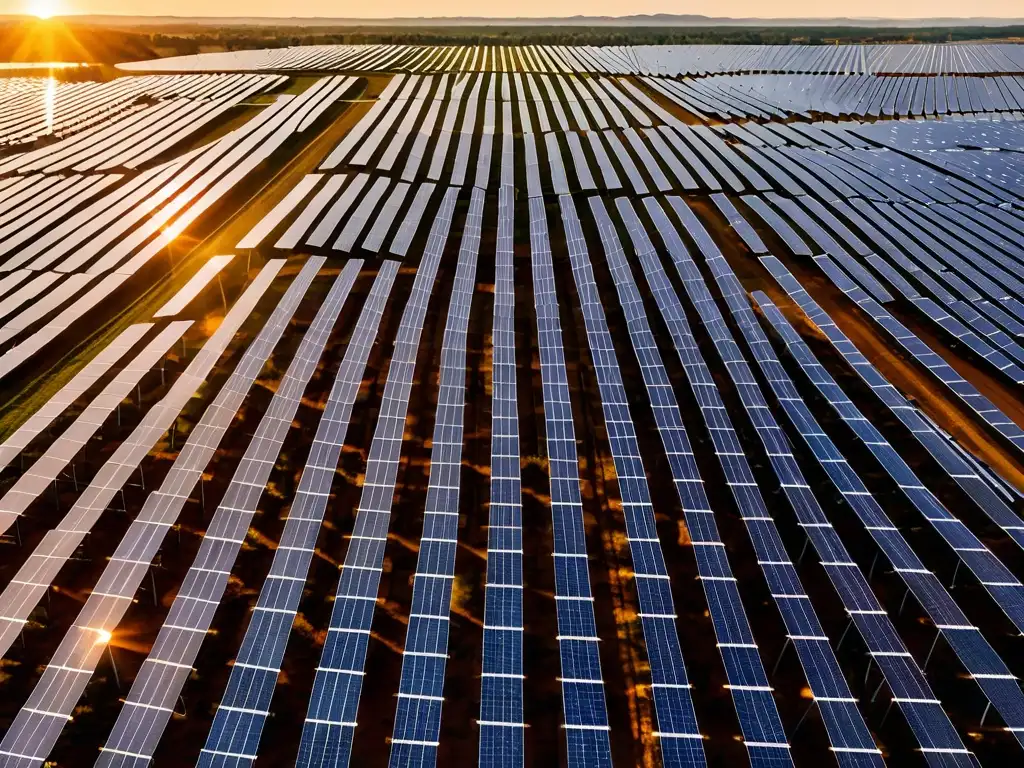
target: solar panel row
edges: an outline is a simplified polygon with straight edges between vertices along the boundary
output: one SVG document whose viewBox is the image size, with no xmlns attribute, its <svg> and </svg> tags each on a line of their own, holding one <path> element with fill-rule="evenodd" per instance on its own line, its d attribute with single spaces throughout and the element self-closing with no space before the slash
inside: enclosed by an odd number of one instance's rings
<svg viewBox="0 0 1024 768">
<path fill-rule="evenodd" d="M 233 259 L 232 255 L 214 256 L 204 263 L 200 268 L 185 285 L 159 309 L 154 313 L 153 318 L 171 317 L 181 313 Z"/>
<path fill-rule="evenodd" d="M 151 760 L 215 616 L 239 551 L 249 534 L 250 525 L 285 440 L 291 428 L 303 394 L 318 365 L 324 349 L 363 263 L 353 259 L 343 268 L 302 339 L 289 366 L 268 405 L 222 499 L 209 522 L 195 558 L 178 591 L 148 657 L 144 661 L 96 764 L 103 767 L 146 765 Z M 315 259 L 309 273 L 315 274 L 319 265 Z M 257 605 L 257 611 L 274 608 Z"/>
<path fill-rule="evenodd" d="M 356 72 L 396 71 L 433 72 L 505 71 L 547 73 L 591 73 L 669 76 L 739 73 L 782 76 L 791 81 L 794 74 L 861 75 L 910 74 L 1014 74 L 1024 71 L 1024 57 L 1013 44 L 918 44 L 908 50 L 906 45 L 871 44 L 834 46 L 802 45 L 689 45 L 605 46 L 523 45 L 517 46 L 321 45 L 181 56 L 150 61 L 119 64 L 119 69 L 136 72 L 338 70 Z M 909 90 L 900 78 L 877 78 L 886 81 L 884 92 Z M 960 101 L 974 102 L 966 86 Z M 974 87 L 975 98 L 983 102 L 980 87 Z M 913 101 L 907 95 L 898 101 Z M 739 92 L 739 99 L 751 98 Z M 706 88 L 700 95 L 708 99 Z"/>
<path fill-rule="evenodd" d="M 400 263 L 384 260 L 379 269 L 340 364 L 267 577 L 256 605 L 277 610 L 254 610 L 231 671 L 230 676 L 198 763 L 202 768 L 245 765 L 255 760 L 264 724 L 267 719 L 292 626 L 307 579 L 318 536 L 331 495 L 332 484 L 364 373 Z"/>
<path fill-rule="evenodd" d="M 47 757 L 102 657 L 109 638 L 132 601 L 163 540 L 233 420 L 250 387 L 276 345 L 323 260 L 314 259 L 307 262 L 200 421 L 157 491 L 152 492 L 135 518 L 76 619 L 1 743 L 0 752 L 13 765 L 33 765 Z M 25 567 L 32 573 L 30 601 L 21 596 L 21 605 L 31 608 L 45 589 L 104 508 L 92 506 L 109 479 L 125 480 L 182 408 L 171 399 L 184 389 L 190 397 L 198 385 L 192 372 L 185 371 L 162 402 L 156 405 L 136 431 L 139 438 L 152 436 L 153 441 L 131 440 L 123 444 L 134 463 L 119 462 L 120 449 L 106 466 L 114 465 L 111 479 L 103 469 L 66 517 L 62 527 L 50 532 Z M 263 270 L 267 278 L 251 285 L 253 298 L 260 296 L 279 266 Z M 214 358 L 214 346 L 208 343 L 193 362 Z M 233 309 L 252 310 L 244 295 Z M 225 320 L 228 329 L 220 337 L 233 335 L 233 327 Z M 34 564 L 32 560 L 41 555 L 42 563 Z"/>
<path fill-rule="evenodd" d="M 545 434 L 550 481 L 556 608 L 561 667 L 561 681 L 568 764 L 571 768 L 609 768 L 612 764 L 609 723 L 598 649 L 597 628 L 589 575 L 589 562 L 583 518 L 578 459 L 559 315 L 559 307 L 543 199 L 531 197 L 529 201 L 531 260 L 545 418 Z"/>
<path fill-rule="evenodd" d="M 514 253 L 514 189 L 503 184 L 499 190 L 492 339 L 491 462 L 487 565 L 482 652 L 479 728 L 480 740 L 478 763 L 483 768 L 522 768 L 525 760 L 524 679 L 523 638 L 523 553 L 522 494 L 516 368 Z"/>
<path fill-rule="evenodd" d="M 723 401 L 716 388 L 709 388 L 700 406 L 731 492 L 743 518 L 760 565 L 787 630 L 787 637 L 800 658 L 811 692 L 826 725 L 833 749 L 841 763 L 877 763 L 880 755 L 865 724 L 831 646 L 768 509 Z M 788 444 L 775 423 L 753 376 L 694 260 L 677 235 L 667 229 L 670 221 L 661 213 L 655 219 L 692 305 L 697 311 L 717 353 L 737 391 L 743 407 L 768 454 L 771 467 L 784 493 L 794 506 L 814 503 L 810 488 L 795 462 L 787 462 L 782 454 Z M 710 238 L 680 198 L 669 198 L 669 203 L 699 247 L 719 283 L 727 303 L 734 294 L 720 283 L 722 258 Z M 710 370 L 705 367 L 703 377 L 710 378 Z"/>
<path fill-rule="evenodd" d="M 439 209 L 406 306 L 391 361 L 378 421 L 370 451 L 354 528 L 344 560 L 325 646 L 316 674 L 297 759 L 299 766 L 345 766 L 349 762 L 374 608 L 376 601 L 386 542 L 419 340 L 436 272 L 446 244 L 458 191 L 449 187 Z"/>
<path fill-rule="evenodd" d="M 769 406 L 734 341 L 727 339 L 736 356 L 725 366 L 768 456 L 782 489 L 805 528 L 831 528 L 789 447 L 789 442 L 772 414 Z M 935 697 L 928 698 L 920 686 L 923 677 L 918 675 L 916 680 L 903 669 L 898 658 L 895 664 L 900 674 L 896 678 L 900 687 L 894 689 L 894 702 L 906 704 L 910 722 L 922 748 L 936 764 L 958 761 L 966 766 L 974 763 L 972 758 Z M 720 252 L 701 250 L 733 318 L 739 326 L 759 363 L 766 359 L 766 340 L 759 331 L 744 290 Z M 827 572 L 841 571 L 848 584 L 861 572 L 853 559 L 840 560 L 835 552 L 828 552 L 821 564 Z M 833 751 L 848 749 L 857 757 L 871 750 L 857 740 L 849 725 L 852 716 L 848 713 L 832 726 L 847 724 L 842 730 L 846 739 L 840 744 L 833 743 Z M 852 695 L 844 682 L 845 694 L 838 696 L 834 693 L 820 696 L 815 692 L 815 701 L 824 701 L 826 708 L 836 707 L 836 699 L 852 702 Z M 808 665 L 815 671 L 809 677 L 812 693 L 816 687 L 813 676 L 824 675 L 828 665 L 819 660 Z M 686 215 L 681 217 L 689 232 L 701 224 Z M 724 319 L 719 316 L 718 327 L 726 329 Z M 830 714 L 827 709 L 823 713 L 827 724 Z M 868 586 L 861 575 L 861 586 Z"/>
<path fill-rule="evenodd" d="M 413 580 L 413 595 L 403 655 L 396 716 L 391 741 L 390 767 L 436 765 L 440 735 L 452 592 L 459 525 L 459 493 L 461 472 L 466 371 L 466 341 L 472 298 L 475 291 L 484 202 L 484 190 L 473 189 L 463 233 L 440 354 L 439 389 L 432 444 L 427 493 L 417 564 Z"/>
<path fill-rule="evenodd" d="M 59 390 L 55 393 L 34 413 L 27 418 L 0 446 L 0 469 L 6 468 L 37 436 L 41 434 L 62 414 L 87 392 L 153 328 L 153 323 L 132 324 L 114 339 L 79 371 Z"/>
<path fill-rule="evenodd" d="M 1017 702 L 1021 694 L 1018 684 L 1003 662 L 955 602 L 931 571 L 927 569 L 856 475 L 842 472 L 840 467 L 825 463 L 826 471 L 888 559 L 989 698 L 1005 715 L 1008 725 L 1015 727 L 1023 711 Z M 854 407 L 809 351 L 762 293 L 756 297 L 771 322 L 814 385 L 839 398 L 833 407 L 838 412 L 847 412 L 852 420 Z M 799 286 L 785 268 L 772 257 L 766 257 L 766 265 L 780 284 L 838 349 L 854 347 L 829 318 Z M 972 535 L 960 521 L 950 515 L 939 529 L 940 533 L 947 527 Z M 1013 590 L 1013 580 L 996 583 Z M 858 371 L 871 367 L 858 364 Z M 976 551 L 976 557 L 984 554 L 987 550 Z M 808 437 L 815 437 L 808 426 Z"/>
<path fill-rule="evenodd" d="M 645 469 L 622 378 L 580 222 L 570 196 L 559 199 L 568 250 L 600 394 L 601 403 L 622 504 L 625 526 L 633 563 L 633 578 L 638 597 L 657 716 L 657 734 L 663 766 L 704 766 L 706 760 L 678 635 L 668 569 L 658 536 L 657 525 Z M 599 198 L 591 198 L 591 206 L 611 268 L 620 274 L 625 265 L 611 222 Z M 650 375 L 666 385 L 668 376 L 649 352 L 641 354 L 635 328 L 638 323 L 647 324 L 640 305 L 623 303 L 629 326 L 635 329 L 631 336 L 643 370 L 656 368 Z M 651 382 L 647 390 L 652 402 L 667 405 L 671 395 Z M 655 349 L 649 333 L 639 341 Z"/>
<path fill-rule="evenodd" d="M 143 377 L 161 361 L 170 349 L 192 324 L 192 321 L 179 321 L 170 324 L 153 338 L 137 356 L 121 369 L 74 421 L 0 498 L 0 522 L 7 530 L 14 520 L 24 514 L 33 502 L 50 486 L 102 428 L 106 420 L 139 385 Z"/>
<path fill-rule="evenodd" d="M 739 594 L 738 583 L 729 560 L 679 409 L 658 407 L 653 412 L 664 444 L 696 557 L 699 577 L 707 600 L 719 651 L 723 660 L 727 682 L 750 759 L 758 765 L 790 765 L 789 746 L 750 624 Z M 616 206 L 625 222 L 648 284 L 672 339 L 677 354 L 687 373 L 687 380 L 699 403 L 705 402 L 706 394 L 715 386 L 703 363 L 680 302 L 632 206 L 621 203 Z M 652 203 L 648 207 L 657 225 L 660 208 Z M 612 275 L 621 281 L 626 276 L 617 271 Z"/>
</svg>

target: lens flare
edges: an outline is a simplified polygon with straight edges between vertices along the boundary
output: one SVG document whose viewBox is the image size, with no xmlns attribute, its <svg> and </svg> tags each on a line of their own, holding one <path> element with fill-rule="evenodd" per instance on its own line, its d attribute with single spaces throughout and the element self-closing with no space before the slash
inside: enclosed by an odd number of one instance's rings
<svg viewBox="0 0 1024 768">
<path fill-rule="evenodd" d="M 29 0 L 27 7 L 27 13 L 41 19 L 48 19 L 54 16 L 60 11 L 59 4 L 59 0 Z"/>
</svg>

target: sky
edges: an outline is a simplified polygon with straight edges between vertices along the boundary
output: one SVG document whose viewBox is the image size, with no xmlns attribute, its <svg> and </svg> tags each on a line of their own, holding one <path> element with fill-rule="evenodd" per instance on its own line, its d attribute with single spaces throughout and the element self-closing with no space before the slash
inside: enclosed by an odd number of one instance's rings
<svg viewBox="0 0 1024 768">
<path fill-rule="evenodd" d="M 524 17 L 588 15 L 593 16 L 616 16 L 644 13 L 680 13 L 716 16 L 772 18 L 838 16 L 901 18 L 953 17 L 1023 17 L 1024 9 L 1021 0 L 980 0 L 967 4 L 960 0 L 904 0 L 896 5 L 890 0 L 859 0 L 855 6 L 825 3 L 814 0 L 699 0 L 683 3 L 677 0 L 516 0 L 513 15 Z M 280 16 L 370 18 L 444 16 L 508 16 L 510 7 L 500 3 L 482 3 L 477 0 L 380 0 L 371 4 L 342 0 L 296 0 L 283 4 L 278 0 L 0 0 L 0 14 L 33 13 L 37 15 L 72 14 L 168 15 L 185 16 Z"/>
</svg>

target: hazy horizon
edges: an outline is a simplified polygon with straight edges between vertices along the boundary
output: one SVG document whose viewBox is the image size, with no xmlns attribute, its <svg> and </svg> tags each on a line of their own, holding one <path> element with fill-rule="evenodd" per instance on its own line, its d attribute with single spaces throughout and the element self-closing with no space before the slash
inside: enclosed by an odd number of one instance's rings
<svg viewBox="0 0 1024 768">
<path fill-rule="evenodd" d="M 288 5 L 289 13 L 282 13 L 282 5 L 275 0 L 222 0 L 212 3 L 206 0 L 111 0 L 0 0 L 0 14 L 169 16 L 190 17 L 340 18 L 367 19 L 461 17 L 494 18 L 554 18 L 574 16 L 629 16 L 641 14 L 702 15 L 716 17 L 772 19 L 787 18 L 861 18 L 868 19 L 1001 18 L 1012 19 L 1024 17 L 1024 7 L 1010 0 L 982 0 L 971 5 L 969 16 L 965 16 L 961 0 L 910 0 L 900 6 L 899 13 L 892 13 L 892 4 L 883 0 L 866 0 L 848 11 L 829 6 L 830 13 L 822 13 L 822 5 L 812 0 L 779 0 L 769 6 L 755 0 L 703 0 L 683 6 L 671 0 L 643 0 L 626 4 L 618 0 L 559 0 L 554 3 L 541 0 L 520 0 L 513 12 L 489 13 L 472 0 L 438 0 L 429 4 L 412 0 L 388 0 L 374 4 L 372 10 L 359 3 L 339 3 L 334 0 L 302 0 Z"/>
</svg>

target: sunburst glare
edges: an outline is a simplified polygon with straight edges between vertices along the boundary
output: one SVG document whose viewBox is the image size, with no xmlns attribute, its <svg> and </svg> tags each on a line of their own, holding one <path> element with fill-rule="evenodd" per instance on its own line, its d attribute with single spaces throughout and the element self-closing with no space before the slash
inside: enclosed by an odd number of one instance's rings
<svg viewBox="0 0 1024 768">
<path fill-rule="evenodd" d="M 60 12 L 60 4 L 59 0 L 28 0 L 26 5 L 27 13 L 42 19 L 48 19 L 54 16 Z"/>
</svg>

